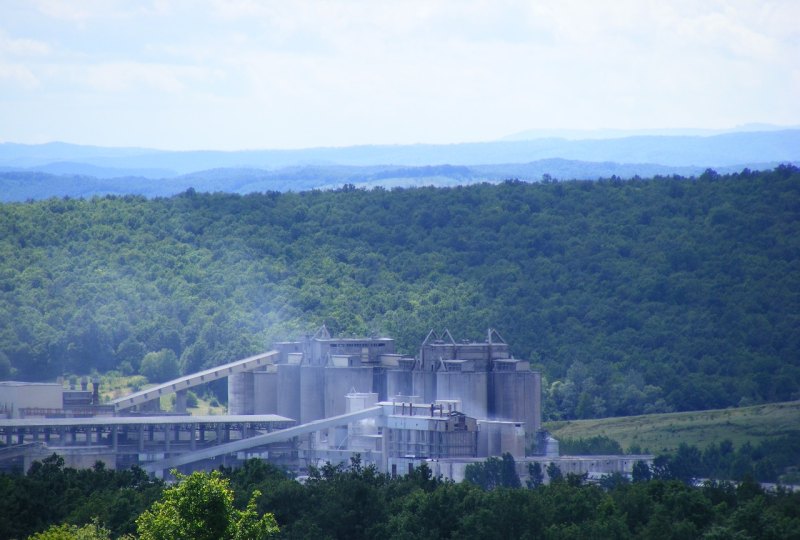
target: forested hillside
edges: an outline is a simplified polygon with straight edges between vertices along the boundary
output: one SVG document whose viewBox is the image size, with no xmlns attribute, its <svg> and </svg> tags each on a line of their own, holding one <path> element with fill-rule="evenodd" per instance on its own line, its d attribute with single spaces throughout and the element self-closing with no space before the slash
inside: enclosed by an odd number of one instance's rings
<svg viewBox="0 0 800 540">
<path fill-rule="evenodd" d="M 139 371 L 142 358 L 151 351 L 170 361 L 174 357 L 184 373 L 264 350 L 272 340 L 295 337 L 324 322 L 336 333 L 387 334 L 397 338 L 401 351 L 413 353 L 430 328 L 449 328 L 456 338 L 480 339 L 489 325 L 499 330 L 518 357 L 532 360 L 546 377 L 547 417 L 574 418 L 721 407 L 800 398 L 800 169 L 784 165 L 773 171 L 719 176 L 711 170 L 699 177 L 620 181 L 480 184 L 467 187 L 320 191 L 245 195 L 185 193 L 171 198 L 110 197 L 87 200 L 60 199 L 0 205 L 0 376 L 32 380 L 97 370 Z"/>
</svg>

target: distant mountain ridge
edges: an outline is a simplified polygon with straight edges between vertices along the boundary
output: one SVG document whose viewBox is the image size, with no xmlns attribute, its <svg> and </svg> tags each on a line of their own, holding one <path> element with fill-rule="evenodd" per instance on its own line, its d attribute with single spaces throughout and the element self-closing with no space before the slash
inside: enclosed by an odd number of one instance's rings
<svg viewBox="0 0 800 540">
<path fill-rule="evenodd" d="M 83 175 L 58 175 L 40 172 L 0 170 L 0 202 L 16 202 L 67 196 L 77 198 L 107 195 L 141 195 L 147 197 L 166 197 L 181 193 L 191 188 L 199 192 L 217 192 L 238 193 L 304 191 L 315 189 L 335 189 L 347 184 L 359 188 L 469 185 L 480 182 L 495 183 L 510 179 L 526 181 L 538 181 L 545 177 L 560 180 L 595 180 L 614 177 L 622 178 L 664 176 L 697 176 L 704 172 L 704 167 L 670 167 L 651 164 L 628 164 L 588 162 L 558 159 L 547 159 L 524 164 L 507 164 L 464 166 L 447 165 L 415 167 L 379 166 L 360 167 L 346 166 L 314 166 L 290 167 L 274 170 L 239 168 L 212 169 L 169 178 L 149 178 L 138 176 L 105 178 Z M 753 170 L 768 170 L 778 166 L 779 162 L 720 167 L 715 170 L 721 174 L 738 172 L 746 168 Z"/>
<path fill-rule="evenodd" d="M 138 194 L 148 196 L 169 196 L 192 187 L 199 191 L 251 192 L 322 189 L 352 184 L 360 187 L 469 184 L 484 181 L 495 182 L 510 178 L 538 181 L 545 174 L 558 179 L 596 179 L 615 175 L 622 178 L 659 175 L 695 175 L 710 167 L 720 172 L 738 172 L 744 168 L 767 169 L 782 163 L 800 163 L 800 128 L 689 136 L 644 135 L 618 138 L 569 140 L 561 138 L 431 145 L 361 146 L 289 150 L 203 151 L 165 151 L 142 148 L 110 148 L 54 143 L 40 145 L 0 144 L 0 200 L 15 201 L 60 196 L 81 197 L 106 194 Z"/>
</svg>

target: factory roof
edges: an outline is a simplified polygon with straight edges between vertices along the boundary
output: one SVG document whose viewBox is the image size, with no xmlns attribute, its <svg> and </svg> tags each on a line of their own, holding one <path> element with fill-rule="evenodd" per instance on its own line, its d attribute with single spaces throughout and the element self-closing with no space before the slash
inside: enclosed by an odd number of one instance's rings
<svg viewBox="0 0 800 540">
<path fill-rule="evenodd" d="M 148 416 L 114 416 L 79 418 L 37 418 L 15 419 L 0 419 L 0 428 L 15 427 L 50 427 L 73 426 L 104 426 L 137 425 L 158 425 L 228 423 L 261 423 L 294 422 L 294 420 L 274 414 L 264 415 L 170 415 Z"/>
<path fill-rule="evenodd" d="M 0 386 L 8 386 L 19 387 L 35 385 L 40 386 L 40 385 L 55 386 L 63 386 L 59 383 L 37 382 L 15 381 L 0 381 Z"/>
</svg>

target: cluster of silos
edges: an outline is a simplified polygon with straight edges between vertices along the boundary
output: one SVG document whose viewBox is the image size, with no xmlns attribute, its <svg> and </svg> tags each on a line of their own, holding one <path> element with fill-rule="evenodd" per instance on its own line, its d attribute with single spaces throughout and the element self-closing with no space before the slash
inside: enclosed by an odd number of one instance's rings
<svg viewBox="0 0 800 540">
<path fill-rule="evenodd" d="M 394 341 L 386 338 L 370 338 L 360 339 L 348 338 L 332 339 L 326 331 L 299 342 L 282 342 L 274 344 L 280 354 L 276 364 L 259 371 L 229 376 L 229 414 L 276 414 L 294 419 L 302 423 L 346 413 L 346 395 L 352 392 L 378 392 L 381 399 L 386 399 L 386 358 L 399 356 L 394 354 Z"/>
<path fill-rule="evenodd" d="M 423 343 L 416 358 L 395 354 L 393 340 L 386 338 L 332 338 L 323 327 L 317 334 L 297 342 L 282 342 L 274 345 L 281 354 L 277 364 L 258 371 L 229 377 L 229 413 L 234 414 L 264 414 L 275 413 L 304 423 L 346 413 L 346 395 L 355 392 L 377 393 L 379 400 L 397 400 L 421 403 L 433 403 L 439 400 L 459 400 L 462 404 L 462 412 L 473 418 L 523 422 L 530 433 L 541 428 L 541 379 L 539 373 L 531 371 L 528 362 L 512 359 L 509 347 L 494 330 L 489 331 L 485 342 L 455 341 L 446 330 L 441 336 L 431 332 Z"/>
</svg>

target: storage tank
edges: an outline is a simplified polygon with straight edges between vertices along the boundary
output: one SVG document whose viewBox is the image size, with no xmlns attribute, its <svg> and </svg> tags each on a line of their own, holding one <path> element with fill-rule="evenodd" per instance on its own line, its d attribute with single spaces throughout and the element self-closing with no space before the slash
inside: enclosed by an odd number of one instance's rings
<svg viewBox="0 0 800 540">
<path fill-rule="evenodd" d="M 533 410 L 533 416 L 531 420 L 531 424 L 527 426 L 527 430 L 535 432 L 542 429 L 542 414 L 541 391 L 541 373 L 538 371 L 532 371 L 532 380 Z"/>
<path fill-rule="evenodd" d="M 253 373 L 254 377 L 254 414 L 277 414 L 278 409 L 277 402 L 278 376 L 276 366 L 269 366 L 266 371 L 257 371 Z"/>
<path fill-rule="evenodd" d="M 277 367 L 277 414 L 298 421 L 300 420 L 300 364 L 279 364 Z"/>
<path fill-rule="evenodd" d="M 324 374 L 325 367 L 318 365 L 300 365 L 300 423 L 305 423 L 324 418 L 324 391 L 325 387 Z"/>
<path fill-rule="evenodd" d="M 228 413 L 232 415 L 241 415 L 254 414 L 254 380 L 252 371 L 233 374 L 228 377 Z"/>
<path fill-rule="evenodd" d="M 493 362 L 493 367 L 490 377 L 489 414 L 491 419 L 524 422 L 527 431 L 534 432 L 541 427 L 541 377 L 539 373 L 530 370 L 530 362 L 512 359 L 498 359 Z"/>
</svg>

